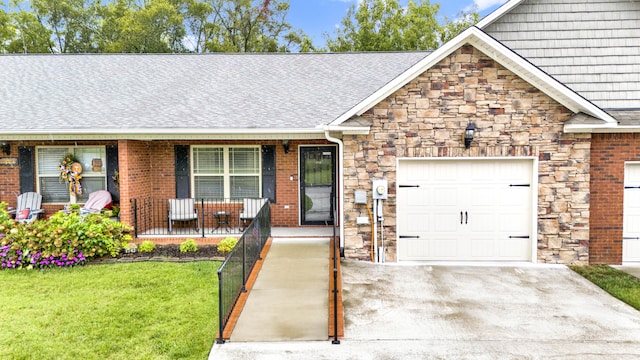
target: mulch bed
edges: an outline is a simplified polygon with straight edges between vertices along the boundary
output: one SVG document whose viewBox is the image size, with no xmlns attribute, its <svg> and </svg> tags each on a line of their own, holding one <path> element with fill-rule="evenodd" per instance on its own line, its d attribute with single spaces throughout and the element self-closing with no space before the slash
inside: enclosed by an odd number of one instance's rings
<svg viewBox="0 0 640 360">
<path fill-rule="evenodd" d="M 117 257 L 106 256 L 93 261 L 100 263 L 128 262 L 151 261 L 166 261 L 181 262 L 214 260 L 219 261 L 224 261 L 225 255 L 218 252 L 216 245 L 206 245 L 198 246 L 197 252 L 190 252 L 182 253 L 179 249 L 179 245 L 156 245 L 156 248 L 151 252 L 120 253 Z"/>
</svg>

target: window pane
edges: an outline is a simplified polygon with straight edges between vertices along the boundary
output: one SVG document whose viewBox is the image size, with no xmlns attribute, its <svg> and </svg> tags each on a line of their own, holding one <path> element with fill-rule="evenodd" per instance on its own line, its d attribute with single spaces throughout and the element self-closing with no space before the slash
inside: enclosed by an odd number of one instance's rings
<svg viewBox="0 0 640 360">
<path fill-rule="evenodd" d="M 194 174 L 224 174 L 224 163 L 223 148 L 194 148 L 193 152 L 194 158 Z"/>
<path fill-rule="evenodd" d="M 224 181 L 222 176 L 197 176 L 194 180 L 194 194 L 196 198 L 215 198 L 220 199 L 224 198 Z"/>
<path fill-rule="evenodd" d="M 259 183 L 259 178 L 256 176 L 230 176 L 231 188 L 231 199 L 250 198 L 255 198 L 259 197 L 259 191 L 258 187 Z"/>
<path fill-rule="evenodd" d="M 229 148 L 229 162 L 230 174 L 259 174 L 259 148 Z"/>
<path fill-rule="evenodd" d="M 40 193 L 42 194 L 44 203 L 68 203 L 70 200 L 70 195 L 68 185 L 68 183 L 60 183 L 58 177 L 40 177 Z"/>
<path fill-rule="evenodd" d="M 98 190 L 102 190 L 106 189 L 105 182 L 105 177 L 83 177 L 81 180 L 82 190 L 82 194 L 77 196 L 77 202 L 83 203 L 87 201 L 89 194 Z"/>
<path fill-rule="evenodd" d="M 39 148 L 37 152 L 38 154 L 38 175 L 55 175 L 59 174 L 58 166 L 65 155 L 69 153 L 69 148 Z"/>
<path fill-rule="evenodd" d="M 75 149 L 75 155 L 78 160 L 81 164 L 83 169 L 82 174 L 83 176 L 98 175 L 105 175 L 106 171 L 106 157 L 105 153 L 106 151 L 104 147 L 81 147 Z M 93 160 L 96 159 L 100 161 L 102 165 L 98 171 L 93 171 Z"/>
</svg>

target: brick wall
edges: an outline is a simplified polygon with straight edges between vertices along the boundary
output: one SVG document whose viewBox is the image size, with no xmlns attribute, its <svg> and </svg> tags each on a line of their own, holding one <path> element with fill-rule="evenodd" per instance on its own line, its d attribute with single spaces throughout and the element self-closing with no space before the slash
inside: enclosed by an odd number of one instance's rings
<svg viewBox="0 0 640 360">
<path fill-rule="evenodd" d="M 593 264 L 621 264 L 622 260 L 623 208 L 624 194 L 624 173 L 625 161 L 640 161 L 640 134 L 594 134 L 592 144 L 591 167 L 592 165 L 591 184 L 590 248 L 589 261 Z"/>
<path fill-rule="evenodd" d="M 388 178 L 390 191 L 384 210 L 387 249 L 386 261 L 396 260 L 396 199 L 395 195 L 396 163 L 397 157 L 537 157 L 539 178 L 538 211 L 538 261 L 553 263 L 578 264 L 588 262 L 589 218 L 589 176 L 590 134 L 562 134 L 563 122 L 570 118 L 571 112 L 471 46 L 464 46 L 378 104 L 362 116 L 372 122 L 370 135 L 345 136 L 345 255 L 351 258 L 370 259 L 371 229 L 355 225 L 355 219 L 363 211 L 352 203 L 355 189 L 370 189 L 372 179 Z M 478 129 L 472 148 L 466 151 L 461 140 L 462 133 L 468 122 L 475 122 Z"/>
</svg>

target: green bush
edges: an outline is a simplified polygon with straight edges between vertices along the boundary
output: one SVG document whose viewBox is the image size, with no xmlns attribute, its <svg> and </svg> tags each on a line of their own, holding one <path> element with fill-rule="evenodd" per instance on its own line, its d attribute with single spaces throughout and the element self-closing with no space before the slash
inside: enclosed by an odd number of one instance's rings
<svg viewBox="0 0 640 360">
<path fill-rule="evenodd" d="M 196 242 L 192 239 L 187 239 L 187 240 L 181 243 L 179 249 L 181 253 L 191 252 L 195 252 L 199 250 L 198 249 Z"/>
<path fill-rule="evenodd" d="M 77 211 L 80 207 L 72 207 L 69 213 L 57 212 L 48 219 L 41 219 L 26 223 L 14 222 L 6 211 L 6 203 L 2 202 L 0 206 L 0 269 L 13 268 L 36 268 L 72 266 L 85 263 L 92 258 L 107 255 L 116 256 L 131 239 L 132 228 L 125 224 L 111 220 L 100 214 L 91 214 L 83 216 Z"/>
<path fill-rule="evenodd" d="M 142 253 L 146 253 L 151 252 L 156 249 L 156 244 L 149 240 L 144 240 L 138 247 L 138 251 Z"/>
<path fill-rule="evenodd" d="M 238 239 L 233 237 L 226 237 L 217 245 L 217 249 L 219 253 L 225 254 L 230 252 L 234 248 L 238 241 Z"/>
</svg>

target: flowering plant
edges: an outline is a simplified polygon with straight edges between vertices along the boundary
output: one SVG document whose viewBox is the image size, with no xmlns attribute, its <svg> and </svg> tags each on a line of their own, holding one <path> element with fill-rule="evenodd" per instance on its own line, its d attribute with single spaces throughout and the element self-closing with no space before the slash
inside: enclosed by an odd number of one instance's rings
<svg viewBox="0 0 640 360">
<path fill-rule="evenodd" d="M 61 182 L 67 182 L 69 187 L 69 191 L 70 193 L 79 195 L 82 194 L 82 187 L 80 181 L 83 177 L 80 174 L 82 170 L 81 166 L 78 161 L 73 154 L 67 154 L 61 161 L 58 169 L 60 173 L 59 178 Z"/>
<path fill-rule="evenodd" d="M 83 217 L 77 210 L 69 213 L 59 212 L 54 214 L 46 220 L 37 220 L 30 223 L 18 223 L 12 220 L 5 209 L 6 203 L 0 201 L 0 270 L 11 269 L 39 269 L 55 267 L 70 267 L 84 264 L 92 258 L 109 255 L 116 256 L 131 240 L 132 228 L 125 224 L 111 220 L 100 214 L 90 214 Z"/>
</svg>

